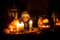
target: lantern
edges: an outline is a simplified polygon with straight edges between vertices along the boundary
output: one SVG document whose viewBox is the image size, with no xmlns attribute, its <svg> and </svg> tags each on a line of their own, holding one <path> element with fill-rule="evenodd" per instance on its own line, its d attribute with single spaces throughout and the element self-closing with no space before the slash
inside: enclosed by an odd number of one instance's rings
<svg viewBox="0 0 60 40">
<path fill-rule="evenodd" d="M 60 19 L 58 18 L 56 18 L 56 24 L 54 25 L 59 26 L 60 26 Z"/>
<path fill-rule="evenodd" d="M 41 30 L 50 28 L 49 19 L 46 17 L 41 16 L 38 20 L 38 26 L 40 30 L 41 28 Z"/>
<path fill-rule="evenodd" d="M 19 20 L 18 19 L 14 19 L 8 26 L 8 29 L 11 30 L 9 31 L 14 33 L 17 32 L 17 24 L 19 24 Z"/>
</svg>

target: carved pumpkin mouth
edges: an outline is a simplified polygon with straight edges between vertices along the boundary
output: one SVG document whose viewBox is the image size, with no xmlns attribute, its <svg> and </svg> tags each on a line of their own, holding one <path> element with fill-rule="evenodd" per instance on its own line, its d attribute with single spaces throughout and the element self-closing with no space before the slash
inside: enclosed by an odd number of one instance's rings
<svg viewBox="0 0 60 40">
<path fill-rule="evenodd" d="M 49 25 L 42 25 L 42 28 L 49 28 L 51 26 Z"/>
</svg>

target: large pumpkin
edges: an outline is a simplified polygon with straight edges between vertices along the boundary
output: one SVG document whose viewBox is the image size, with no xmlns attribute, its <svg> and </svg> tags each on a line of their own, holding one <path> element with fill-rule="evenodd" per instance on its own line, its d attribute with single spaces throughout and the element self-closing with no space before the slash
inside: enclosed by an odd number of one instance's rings
<svg viewBox="0 0 60 40">
<path fill-rule="evenodd" d="M 41 16 L 42 17 L 39 17 L 38 21 L 38 25 L 39 29 L 43 30 L 44 29 L 50 28 L 49 21 L 49 19 L 45 17 Z"/>
</svg>

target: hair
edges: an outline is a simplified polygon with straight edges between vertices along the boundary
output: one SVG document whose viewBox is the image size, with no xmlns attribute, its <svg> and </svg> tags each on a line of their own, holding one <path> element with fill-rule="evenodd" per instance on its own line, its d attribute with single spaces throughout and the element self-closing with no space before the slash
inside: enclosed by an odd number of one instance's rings
<svg viewBox="0 0 60 40">
<path fill-rule="evenodd" d="M 27 11 L 23 11 L 21 15 L 21 19 L 22 18 L 24 14 L 28 14 L 29 19 L 30 17 L 29 12 Z"/>
</svg>

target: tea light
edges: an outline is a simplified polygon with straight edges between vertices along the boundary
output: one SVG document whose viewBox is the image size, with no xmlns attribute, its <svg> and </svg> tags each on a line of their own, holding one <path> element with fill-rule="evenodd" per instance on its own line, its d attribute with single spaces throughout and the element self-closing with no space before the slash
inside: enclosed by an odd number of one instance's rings
<svg viewBox="0 0 60 40">
<path fill-rule="evenodd" d="M 29 27 L 30 31 L 33 25 L 33 23 L 31 19 L 29 22 Z"/>
</svg>

